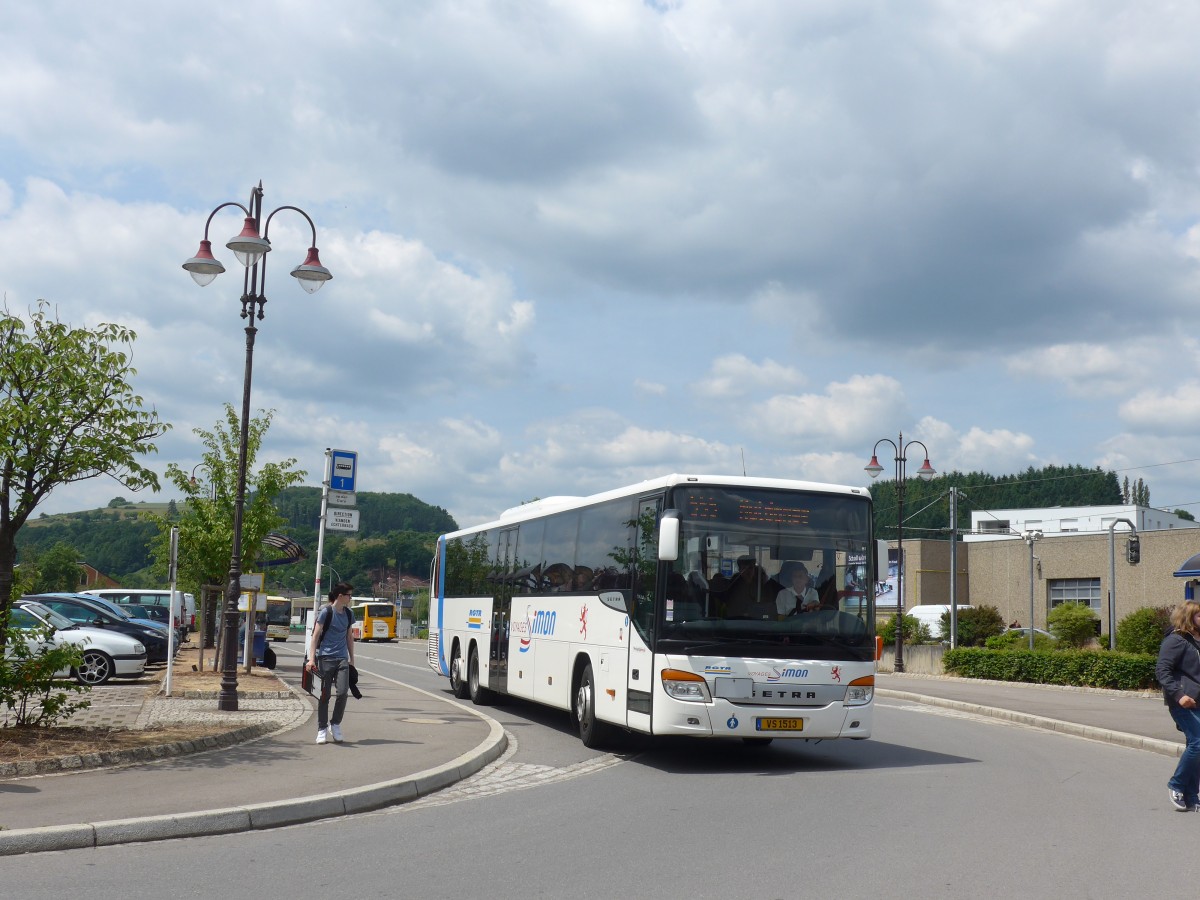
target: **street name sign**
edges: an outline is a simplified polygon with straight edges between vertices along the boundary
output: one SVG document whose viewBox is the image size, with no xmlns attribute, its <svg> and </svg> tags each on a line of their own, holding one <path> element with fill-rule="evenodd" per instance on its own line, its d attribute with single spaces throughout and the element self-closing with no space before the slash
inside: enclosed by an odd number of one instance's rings
<svg viewBox="0 0 1200 900">
<path fill-rule="evenodd" d="M 331 530 L 357 532 L 359 528 L 359 511 L 355 509 L 329 508 L 327 512 L 326 526 Z"/>
</svg>

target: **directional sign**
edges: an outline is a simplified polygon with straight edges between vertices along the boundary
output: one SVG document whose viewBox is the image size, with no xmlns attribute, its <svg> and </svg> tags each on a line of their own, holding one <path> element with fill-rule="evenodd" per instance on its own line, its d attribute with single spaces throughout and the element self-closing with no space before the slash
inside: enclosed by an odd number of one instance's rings
<svg viewBox="0 0 1200 900">
<path fill-rule="evenodd" d="M 336 491 L 331 491 L 328 495 L 328 504 L 333 506 L 346 507 L 356 507 L 356 495 L 354 492 Z"/>
<path fill-rule="evenodd" d="M 333 491 L 351 492 L 355 491 L 357 460 L 357 451 L 332 450 L 332 471 L 330 487 Z"/>
<path fill-rule="evenodd" d="M 327 514 L 326 527 L 331 530 L 357 532 L 359 528 L 359 510 L 353 509 L 329 508 Z"/>
</svg>

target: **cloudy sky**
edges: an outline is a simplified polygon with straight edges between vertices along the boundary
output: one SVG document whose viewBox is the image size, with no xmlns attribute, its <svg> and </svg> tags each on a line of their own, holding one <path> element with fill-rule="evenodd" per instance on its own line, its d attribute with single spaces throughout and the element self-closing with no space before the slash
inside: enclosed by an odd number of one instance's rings
<svg viewBox="0 0 1200 900">
<path fill-rule="evenodd" d="M 195 253 L 210 210 L 264 183 L 266 210 L 297 205 L 314 218 L 321 258 L 335 279 L 310 297 L 287 276 L 310 242 L 304 218 L 285 210 L 272 221 L 268 305 L 256 347 L 252 405 L 277 410 L 265 455 L 297 458 L 317 485 L 327 445 L 360 452 L 359 490 L 407 491 L 472 525 L 530 497 L 595 492 L 668 472 L 741 473 L 860 484 L 875 440 L 900 433 L 926 442 L 934 468 L 1007 474 L 1047 463 L 1097 465 L 1148 481 L 1154 506 L 1200 508 L 1200 380 L 1196 325 L 1200 283 L 1200 4 L 1127 0 L 893 0 L 495 0 L 193 4 L 45 2 L 9 5 L 0 35 L 0 289 L 13 312 L 46 298 L 73 325 L 118 321 L 135 329 L 135 386 L 172 426 L 151 465 L 192 467 L 201 456 L 192 428 L 214 426 L 225 402 L 240 403 L 244 356 L 239 271 L 224 243 L 242 227 L 235 208 L 213 218 L 211 240 L 229 272 L 201 290 L 180 266 Z M 40 509 L 53 513 L 139 498 L 105 478 L 56 491 Z"/>
</svg>

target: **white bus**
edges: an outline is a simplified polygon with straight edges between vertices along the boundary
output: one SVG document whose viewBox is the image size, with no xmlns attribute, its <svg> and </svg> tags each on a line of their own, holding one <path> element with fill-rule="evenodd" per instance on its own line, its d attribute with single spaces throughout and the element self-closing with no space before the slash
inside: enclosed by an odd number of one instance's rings
<svg viewBox="0 0 1200 900">
<path fill-rule="evenodd" d="M 500 693 L 533 700 L 571 712 L 584 745 L 601 746 L 615 729 L 651 734 L 741 738 L 760 745 L 776 738 L 822 739 L 870 737 L 877 645 L 874 630 L 874 595 L 863 588 L 875 580 L 878 551 L 872 539 L 872 504 L 867 489 L 795 481 L 739 477 L 672 475 L 585 498 L 550 498 L 507 510 L 498 521 L 440 536 L 432 568 L 428 663 L 448 679 L 454 695 L 483 705 Z"/>
</svg>

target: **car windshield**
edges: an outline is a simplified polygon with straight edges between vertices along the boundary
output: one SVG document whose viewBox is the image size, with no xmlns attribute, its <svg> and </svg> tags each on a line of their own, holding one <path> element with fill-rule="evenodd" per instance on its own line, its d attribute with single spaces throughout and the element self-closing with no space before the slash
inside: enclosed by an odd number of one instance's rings
<svg viewBox="0 0 1200 900">
<path fill-rule="evenodd" d="M 40 624 L 47 624 L 57 629 L 67 629 L 75 627 L 75 623 L 59 613 L 40 604 L 31 602 L 24 603 L 14 611 L 13 623 L 15 627 L 24 629 L 36 627 Z M 21 612 L 27 614 L 22 616 Z"/>
<path fill-rule="evenodd" d="M 689 487 L 676 490 L 672 499 L 681 521 L 678 558 L 669 568 L 659 630 L 660 651 L 815 658 L 873 658 L 873 599 L 866 590 L 870 529 L 870 504 L 864 497 L 743 488 Z"/>
<path fill-rule="evenodd" d="M 99 597 L 90 596 L 86 598 L 75 598 L 82 600 L 94 607 L 98 607 L 108 612 L 119 619 L 123 620 L 127 620 L 131 618 L 127 613 L 124 608 L 106 599 Z"/>
</svg>

